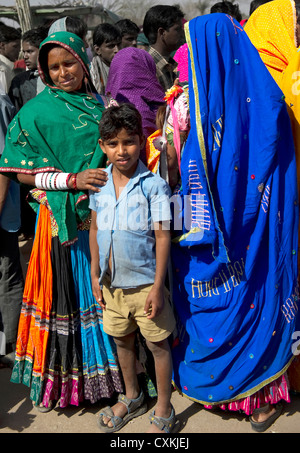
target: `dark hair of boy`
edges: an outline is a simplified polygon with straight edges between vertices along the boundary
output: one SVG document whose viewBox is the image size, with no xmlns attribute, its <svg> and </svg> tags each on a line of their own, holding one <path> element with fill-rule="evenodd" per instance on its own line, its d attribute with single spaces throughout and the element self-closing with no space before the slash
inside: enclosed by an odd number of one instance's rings
<svg viewBox="0 0 300 453">
<path fill-rule="evenodd" d="M 5 25 L 0 25 L 0 42 L 7 43 L 21 39 L 21 33 L 20 29 L 16 29 L 12 27 Z"/>
<path fill-rule="evenodd" d="M 28 42 L 30 45 L 39 48 L 41 42 L 47 37 L 48 33 L 48 29 L 44 27 L 37 27 L 39 28 L 34 28 L 27 31 L 22 35 L 22 41 Z"/>
<path fill-rule="evenodd" d="M 138 110 L 130 103 L 126 103 L 118 106 L 114 106 L 110 107 L 104 111 L 101 119 L 99 125 L 99 130 L 100 136 L 103 141 L 106 141 L 116 137 L 121 130 L 125 129 L 130 136 L 137 135 L 141 138 L 143 136 L 142 119 L 140 114 Z"/>
<path fill-rule="evenodd" d="M 104 43 L 106 42 L 117 41 L 121 41 L 121 34 L 119 30 L 115 25 L 108 23 L 103 23 L 98 25 L 95 29 L 93 33 L 93 45 L 100 46 Z"/>
<path fill-rule="evenodd" d="M 122 38 L 125 34 L 131 34 L 138 35 L 140 31 L 139 26 L 129 19 L 122 19 L 115 23 L 115 25 L 119 30 L 121 34 Z"/>
<path fill-rule="evenodd" d="M 260 6 L 263 4 L 267 3 L 272 0 L 253 0 L 250 4 L 249 16 Z M 296 1 L 295 4 L 297 4 Z"/>
<path fill-rule="evenodd" d="M 150 45 L 156 44 L 158 29 L 161 28 L 168 31 L 170 27 L 171 27 L 184 17 L 183 13 L 178 6 L 162 5 L 158 5 L 150 8 L 147 12 L 144 19 L 143 26 L 143 32 L 148 40 Z"/>
<path fill-rule="evenodd" d="M 83 40 L 84 40 L 87 34 L 88 28 L 86 23 L 81 19 L 80 18 L 67 16 L 66 19 L 66 27 L 67 31 L 75 34 L 81 38 Z"/>
<path fill-rule="evenodd" d="M 212 6 L 210 10 L 210 13 L 225 13 L 231 16 L 239 22 L 241 22 L 242 18 L 242 15 L 240 11 L 239 6 L 238 4 L 234 4 L 230 1 L 223 0 L 223 1 L 217 3 Z"/>
</svg>

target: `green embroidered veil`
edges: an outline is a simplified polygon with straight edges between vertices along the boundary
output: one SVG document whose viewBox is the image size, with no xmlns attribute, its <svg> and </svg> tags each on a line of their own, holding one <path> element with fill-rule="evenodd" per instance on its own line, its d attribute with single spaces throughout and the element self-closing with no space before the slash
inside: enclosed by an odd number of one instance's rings
<svg viewBox="0 0 300 453">
<path fill-rule="evenodd" d="M 106 157 L 102 152 L 98 144 L 99 133 L 98 126 L 104 107 L 91 93 L 92 85 L 89 73 L 89 63 L 83 42 L 77 35 L 66 32 L 55 32 L 49 36 L 41 43 L 39 55 L 39 71 L 46 88 L 32 100 L 25 104 L 15 117 L 9 126 L 7 135 L 5 148 L 0 163 L 0 171 L 14 179 L 18 173 L 34 175 L 39 172 L 52 171 L 73 172 L 79 172 L 89 168 L 101 168 L 105 166 Z M 86 220 L 89 214 L 88 201 L 88 194 L 84 192 L 70 191 L 46 191 L 48 203 L 58 226 L 58 233 L 61 243 L 69 243 L 77 239 L 77 225 Z M 80 63 L 84 71 L 84 77 L 82 89 L 76 92 L 68 93 L 54 86 L 48 72 L 47 61 L 48 52 L 55 45 L 61 46 L 72 54 Z"/>
</svg>

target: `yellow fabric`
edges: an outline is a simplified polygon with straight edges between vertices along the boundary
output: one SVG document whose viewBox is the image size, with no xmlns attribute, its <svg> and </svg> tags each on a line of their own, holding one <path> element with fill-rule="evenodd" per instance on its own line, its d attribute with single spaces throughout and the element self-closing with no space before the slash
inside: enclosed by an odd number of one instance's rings
<svg viewBox="0 0 300 453">
<path fill-rule="evenodd" d="M 154 173 L 157 173 L 160 157 L 161 151 L 155 147 L 154 142 L 154 140 L 162 135 L 162 131 L 161 130 L 157 130 L 147 138 L 146 145 L 146 157 L 147 165 L 148 169 Z"/>
<path fill-rule="evenodd" d="M 251 41 L 258 50 L 263 61 L 277 83 L 283 92 L 291 120 L 296 153 L 298 185 L 300 189 L 300 56 L 299 47 L 297 50 L 296 29 L 296 13 L 294 0 L 274 0 L 259 7 L 250 17 L 245 27 L 245 30 Z M 299 197 L 300 195 L 300 190 L 298 189 Z"/>
<path fill-rule="evenodd" d="M 291 121 L 295 147 L 296 152 L 297 168 L 298 188 L 299 200 L 300 198 L 300 53 L 296 52 L 285 71 L 282 73 L 282 77 L 279 84 L 285 96 L 287 107 Z"/>
<path fill-rule="evenodd" d="M 295 8 L 293 0 L 274 0 L 258 7 L 248 20 L 244 28 L 251 41 L 258 50 L 262 59 L 279 86 L 283 71 L 285 70 L 297 52 L 296 43 L 296 17 Z"/>
</svg>

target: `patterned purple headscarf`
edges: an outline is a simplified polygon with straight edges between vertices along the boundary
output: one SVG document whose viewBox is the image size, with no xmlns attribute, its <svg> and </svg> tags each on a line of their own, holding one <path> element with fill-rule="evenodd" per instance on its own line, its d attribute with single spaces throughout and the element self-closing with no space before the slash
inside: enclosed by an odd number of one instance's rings
<svg viewBox="0 0 300 453">
<path fill-rule="evenodd" d="M 114 57 L 111 64 L 106 89 L 106 94 L 110 94 L 118 103 L 130 103 L 134 105 L 140 113 L 142 117 L 143 130 L 146 138 L 157 130 L 155 120 L 157 111 L 160 105 L 164 104 L 164 98 L 165 94 L 163 89 L 156 78 L 156 66 L 152 57 L 143 49 L 131 47 L 127 47 L 119 51 Z"/>
</svg>

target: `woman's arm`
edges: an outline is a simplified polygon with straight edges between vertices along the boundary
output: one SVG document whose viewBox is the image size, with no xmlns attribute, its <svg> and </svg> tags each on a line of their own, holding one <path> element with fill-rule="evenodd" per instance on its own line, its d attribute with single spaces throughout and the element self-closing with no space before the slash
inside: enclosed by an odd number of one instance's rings
<svg viewBox="0 0 300 453">
<path fill-rule="evenodd" d="M 107 172 L 99 168 L 97 169 L 88 169 L 78 173 L 74 173 L 68 180 L 68 188 L 75 190 L 91 190 L 98 193 L 101 189 L 97 186 L 102 186 L 106 184 L 107 180 Z M 17 174 L 18 181 L 24 184 L 32 186 L 36 186 L 35 179 L 36 175 L 28 175 L 21 173 Z"/>
<path fill-rule="evenodd" d="M 35 186 L 35 175 L 28 175 L 20 173 L 16 175 L 18 176 L 17 177 L 18 181 L 24 184 L 32 186 Z"/>
</svg>

